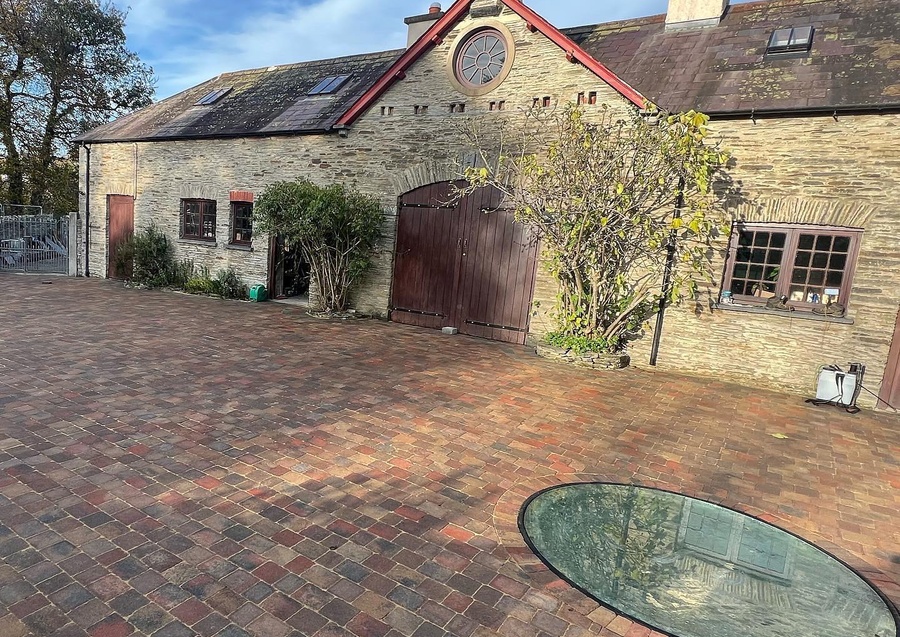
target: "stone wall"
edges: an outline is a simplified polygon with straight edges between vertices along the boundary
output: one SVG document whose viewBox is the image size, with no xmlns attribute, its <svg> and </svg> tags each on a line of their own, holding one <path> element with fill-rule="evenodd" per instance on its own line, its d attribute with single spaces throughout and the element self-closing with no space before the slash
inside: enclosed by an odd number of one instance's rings
<svg viewBox="0 0 900 637">
<path fill-rule="evenodd" d="M 691 304 L 669 310 L 663 332 L 659 366 L 772 387 L 787 388 L 801 394 L 814 395 L 817 369 L 822 365 L 860 361 L 868 366 L 865 385 L 877 395 L 883 375 L 900 302 L 900 245 L 896 223 L 900 201 L 900 115 L 839 116 L 836 121 L 832 116 L 783 119 L 714 120 L 712 129 L 734 156 L 735 165 L 730 172 L 746 201 L 735 210 L 738 216 L 750 221 L 826 224 L 865 228 L 848 307 L 847 321 L 805 318 L 798 313 L 750 313 L 727 309 L 697 314 Z M 648 365 L 652 333 L 632 347 L 632 365 Z M 725 246 L 723 242 L 713 269 L 719 277 L 724 271 Z M 864 392 L 860 402 L 871 407 L 876 400 Z M 710 293 L 717 298 L 717 287 Z"/>
<path fill-rule="evenodd" d="M 134 195 L 136 228 L 153 221 L 173 237 L 178 237 L 180 198 L 199 197 L 217 200 L 217 242 L 213 244 L 175 240 L 177 258 L 190 258 L 214 271 L 231 265 L 249 284 L 267 282 L 268 239 L 255 237 L 252 252 L 228 249 L 229 223 L 228 194 L 233 189 L 258 193 L 274 181 L 306 177 L 321 184 L 344 182 L 380 199 L 388 215 L 383 244 L 371 274 L 355 295 L 354 306 L 361 311 L 385 317 L 389 304 L 398 196 L 432 182 L 459 178 L 461 167 L 472 157 L 459 131 L 475 119 L 488 128 L 497 120 L 520 117 L 536 98 L 550 97 L 551 109 L 576 99 L 579 92 L 598 93 L 597 105 L 586 107 L 598 113 L 604 103 L 626 112 L 627 102 L 593 73 L 566 60 L 565 52 L 539 33 L 531 33 L 518 15 L 505 8 L 498 16 L 464 19 L 442 42 L 408 69 L 405 79 L 397 83 L 355 123 L 346 139 L 335 134 L 216 140 L 107 144 L 92 145 L 91 176 L 91 275 L 105 277 L 107 256 L 106 195 L 114 194 Z M 492 24 L 508 30 L 515 41 L 515 57 L 509 76 L 494 92 L 478 97 L 462 95 L 449 77 L 448 62 L 457 39 L 475 25 Z M 545 277 L 538 289 L 553 288 Z M 84 181 L 85 158 L 82 150 L 81 172 Z"/>
</svg>

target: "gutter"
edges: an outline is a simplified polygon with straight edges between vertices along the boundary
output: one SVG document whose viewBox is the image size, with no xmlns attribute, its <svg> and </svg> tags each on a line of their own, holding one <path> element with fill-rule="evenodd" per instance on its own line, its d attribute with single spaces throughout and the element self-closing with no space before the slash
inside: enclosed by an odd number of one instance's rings
<svg viewBox="0 0 900 637">
<path fill-rule="evenodd" d="M 112 144 L 117 143 L 162 142 L 228 139 L 281 137 L 315 135 L 330 134 L 338 132 L 340 127 L 336 126 L 323 129 L 296 131 L 250 132 L 224 133 L 201 135 L 184 135 L 160 137 L 134 137 L 103 139 L 75 140 L 83 145 L 90 144 Z"/>
<path fill-rule="evenodd" d="M 712 119 L 727 119 L 785 117 L 806 117 L 828 115 L 836 117 L 841 114 L 845 115 L 878 114 L 900 113 L 900 103 L 878 105 L 866 104 L 845 105 L 833 107 L 824 106 L 786 109 L 749 109 L 730 111 L 702 111 Z"/>
<path fill-rule="evenodd" d="M 870 114 L 875 113 L 900 113 L 900 103 L 881 105 L 867 105 L 863 104 L 834 107 L 813 107 L 789 109 L 756 109 L 728 111 L 702 111 L 712 119 L 730 119 L 805 116 Z M 327 128 L 307 130 L 256 132 L 216 133 L 204 135 L 184 135 L 161 137 L 133 137 L 102 139 L 77 139 L 73 141 L 87 147 L 88 144 L 99 144 L 204 140 L 298 136 L 330 134 L 336 133 L 345 135 L 350 126 L 340 122 Z"/>
</svg>

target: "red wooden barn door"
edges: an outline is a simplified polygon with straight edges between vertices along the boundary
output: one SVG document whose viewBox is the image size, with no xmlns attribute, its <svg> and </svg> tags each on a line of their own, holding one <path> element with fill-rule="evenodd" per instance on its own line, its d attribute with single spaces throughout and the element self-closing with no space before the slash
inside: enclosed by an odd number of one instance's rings
<svg viewBox="0 0 900 637">
<path fill-rule="evenodd" d="M 895 408 L 900 408 L 900 314 L 898 314 L 887 363 L 882 382 L 878 405 L 879 408 L 886 408 L 889 406 Z"/>
<path fill-rule="evenodd" d="M 454 308 L 453 297 L 457 281 L 459 251 L 462 239 L 451 239 L 459 236 L 461 223 L 456 204 L 447 203 L 452 199 L 452 184 L 445 182 L 419 188 L 403 197 L 400 206 L 392 295 L 392 321 L 438 329 L 451 324 L 451 314 Z"/>
<path fill-rule="evenodd" d="M 134 233 L 134 198 L 130 196 L 116 195 L 108 195 L 109 222 L 108 227 L 108 262 L 107 277 L 115 279 L 130 279 L 132 275 L 133 262 L 129 261 L 121 269 L 117 266 L 116 259 L 117 252 L 122 244 L 132 237 Z"/>
<path fill-rule="evenodd" d="M 513 212 L 500 208 L 500 193 L 493 189 L 483 188 L 472 195 L 467 203 L 467 232 L 465 237 L 459 300 L 461 323 L 458 327 L 462 333 L 506 342 L 523 344 L 527 335 L 537 262 L 537 247 L 525 225 L 515 223 Z"/>
<path fill-rule="evenodd" d="M 400 206 L 392 301 L 392 321 L 432 328 L 455 327 L 462 333 L 508 342 L 525 343 L 538 250 L 523 226 L 515 224 L 511 213 L 498 208 L 501 202 L 500 193 L 494 189 L 484 188 L 451 205 L 453 184 L 446 182 L 420 188 L 403 197 Z"/>
</svg>

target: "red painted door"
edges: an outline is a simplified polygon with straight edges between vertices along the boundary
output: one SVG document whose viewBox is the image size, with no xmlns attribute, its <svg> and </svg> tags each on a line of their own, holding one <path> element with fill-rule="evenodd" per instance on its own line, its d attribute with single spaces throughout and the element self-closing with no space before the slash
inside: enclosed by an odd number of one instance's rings
<svg viewBox="0 0 900 637">
<path fill-rule="evenodd" d="M 461 333 L 507 342 L 524 343 L 527 332 L 537 259 L 537 247 L 524 226 L 515 223 L 511 212 L 499 209 L 501 202 L 500 193 L 494 189 L 484 188 L 454 203 L 452 183 L 446 182 L 423 187 L 401 198 L 392 297 L 392 321 L 432 328 L 457 327 Z"/>
<path fill-rule="evenodd" d="M 109 218 L 108 229 L 108 266 L 107 277 L 114 279 L 126 280 L 132 277 L 133 261 L 129 259 L 123 263 L 117 256 L 120 247 L 134 235 L 134 198 L 130 196 L 116 195 L 108 195 L 108 214 Z"/>
</svg>

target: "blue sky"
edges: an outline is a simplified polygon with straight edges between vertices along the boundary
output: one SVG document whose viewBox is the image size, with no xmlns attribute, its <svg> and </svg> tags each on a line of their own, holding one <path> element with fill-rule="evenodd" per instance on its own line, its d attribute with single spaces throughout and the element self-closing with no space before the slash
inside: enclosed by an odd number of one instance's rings
<svg viewBox="0 0 900 637">
<path fill-rule="evenodd" d="M 228 71 L 405 47 L 407 28 L 402 18 L 426 12 L 431 0 L 114 0 L 115 4 L 130 11 L 126 28 L 129 47 L 154 68 L 158 77 L 157 98 L 161 99 Z M 667 0 L 633 0 L 626 2 L 607 0 L 526 0 L 528 5 L 560 28 L 665 12 Z M 450 7 L 451 0 L 443 0 L 444 8 Z"/>
</svg>

